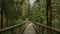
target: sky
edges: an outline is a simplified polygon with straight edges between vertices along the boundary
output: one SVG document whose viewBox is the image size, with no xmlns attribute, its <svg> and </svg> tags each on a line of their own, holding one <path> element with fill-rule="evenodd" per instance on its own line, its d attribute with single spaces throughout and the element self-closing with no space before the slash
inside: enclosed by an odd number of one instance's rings
<svg viewBox="0 0 60 34">
<path fill-rule="evenodd" d="M 36 0 L 29 0 L 31 6 L 33 6 L 33 5 Z"/>
</svg>

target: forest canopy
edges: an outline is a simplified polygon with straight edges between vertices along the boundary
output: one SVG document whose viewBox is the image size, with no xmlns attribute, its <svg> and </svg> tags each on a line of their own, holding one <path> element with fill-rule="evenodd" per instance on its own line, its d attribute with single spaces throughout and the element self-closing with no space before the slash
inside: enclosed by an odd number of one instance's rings
<svg viewBox="0 0 60 34">
<path fill-rule="evenodd" d="M 29 0 L 1 0 L 3 1 L 0 0 L 0 5 L 1 3 L 0 8 L 0 22 L 1 22 L 3 23 L 0 23 L 0 25 L 3 24 L 3 27 L 7 27 L 10 26 L 21 23 L 24 21 L 29 21 L 38 22 L 46 25 L 47 24 L 46 15 L 46 0 L 35 0 L 35 1 L 32 5 L 34 6 L 31 6 Z M 59 17 L 60 13 L 60 0 L 51 0 L 51 12 L 52 16 L 51 14 L 52 18 L 52 26 L 60 29 L 60 26 L 59 28 L 60 24 L 60 15 Z M 1 25 L 0 27 L 1 29 Z M 1 21 L 1 20 L 2 20 L 3 21 Z"/>
</svg>

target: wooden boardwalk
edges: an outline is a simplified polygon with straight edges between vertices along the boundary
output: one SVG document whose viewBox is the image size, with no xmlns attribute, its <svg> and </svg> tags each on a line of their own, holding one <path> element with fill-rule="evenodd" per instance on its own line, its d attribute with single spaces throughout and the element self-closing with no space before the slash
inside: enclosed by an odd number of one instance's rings
<svg viewBox="0 0 60 34">
<path fill-rule="evenodd" d="M 32 25 L 34 24 L 30 23 L 26 28 L 24 32 L 24 34 L 35 34 L 35 31 Z"/>
</svg>

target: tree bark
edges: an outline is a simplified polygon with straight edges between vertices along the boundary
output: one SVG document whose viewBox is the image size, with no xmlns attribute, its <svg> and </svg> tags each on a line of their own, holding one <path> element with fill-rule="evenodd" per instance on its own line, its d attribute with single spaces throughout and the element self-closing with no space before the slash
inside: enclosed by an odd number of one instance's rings
<svg viewBox="0 0 60 34">
<path fill-rule="evenodd" d="M 51 11 L 51 0 L 46 0 L 46 5 L 47 3 L 46 9 L 47 21 L 47 26 L 53 27 L 52 26 L 52 20 L 51 16 L 52 18 Z M 47 34 L 51 34 L 51 30 L 47 29 Z"/>
</svg>

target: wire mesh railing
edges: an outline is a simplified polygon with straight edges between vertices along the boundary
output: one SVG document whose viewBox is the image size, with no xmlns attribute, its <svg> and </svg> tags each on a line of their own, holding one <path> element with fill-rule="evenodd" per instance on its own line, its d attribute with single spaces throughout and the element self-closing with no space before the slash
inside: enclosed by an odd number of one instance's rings
<svg viewBox="0 0 60 34">
<path fill-rule="evenodd" d="M 12 26 L 6 28 L 0 29 L 0 34 L 23 34 L 23 32 L 25 29 L 28 23 L 25 22 L 23 23 Z"/>
<path fill-rule="evenodd" d="M 38 23 L 34 23 L 33 27 L 34 27 L 37 33 L 38 34 L 60 34 L 60 30 L 52 27 L 47 26 L 43 24 Z"/>
</svg>

